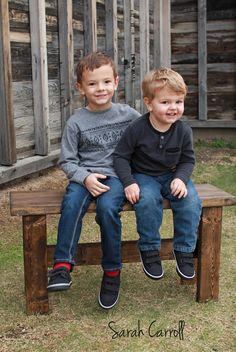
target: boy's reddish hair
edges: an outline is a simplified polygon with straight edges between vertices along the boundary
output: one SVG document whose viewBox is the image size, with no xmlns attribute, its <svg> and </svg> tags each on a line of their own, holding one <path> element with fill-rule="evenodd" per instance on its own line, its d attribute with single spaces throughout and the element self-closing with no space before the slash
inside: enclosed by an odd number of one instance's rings
<svg viewBox="0 0 236 352">
<path fill-rule="evenodd" d="M 113 60 L 110 56 L 105 53 L 101 52 L 92 52 L 84 57 L 78 64 L 76 69 L 77 77 L 77 82 L 81 84 L 82 82 L 82 78 L 83 72 L 87 70 L 92 71 L 95 69 L 99 68 L 104 65 L 109 65 L 113 68 L 114 78 L 116 78 L 118 74 Z"/>
<path fill-rule="evenodd" d="M 148 72 L 145 76 L 143 80 L 142 85 L 143 97 L 147 97 L 151 100 L 155 98 L 156 90 L 161 89 L 165 87 L 167 87 L 174 91 L 174 92 L 184 94 L 185 97 L 187 93 L 187 87 L 182 76 L 177 72 L 169 68 L 161 68 Z"/>
</svg>

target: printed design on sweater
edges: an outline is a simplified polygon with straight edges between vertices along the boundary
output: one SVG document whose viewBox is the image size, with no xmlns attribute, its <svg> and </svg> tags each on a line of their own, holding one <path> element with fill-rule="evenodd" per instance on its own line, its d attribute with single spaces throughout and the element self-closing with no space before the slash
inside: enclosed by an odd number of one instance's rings
<svg viewBox="0 0 236 352">
<path fill-rule="evenodd" d="M 79 147 L 81 151 L 85 151 L 90 152 L 96 150 L 96 151 L 101 150 L 115 148 L 122 134 L 128 125 L 132 120 L 125 120 L 127 121 L 109 125 L 105 125 L 100 127 L 88 129 L 80 132 L 80 140 Z"/>
</svg>

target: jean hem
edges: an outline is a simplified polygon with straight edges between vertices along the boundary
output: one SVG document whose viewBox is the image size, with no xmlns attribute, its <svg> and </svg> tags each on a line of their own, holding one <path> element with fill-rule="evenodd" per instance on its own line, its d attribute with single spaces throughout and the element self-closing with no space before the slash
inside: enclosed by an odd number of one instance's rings
<svg viewBox="0 0 236 352">
<path fill-rule="evenodd" d="M 122 266 L 111 268 L 105 268 L 104 266 L 102 267 L 103 271 L 104 271 L 108 272 L 117 271 L 119 270 L 119 272 L 122 268 Z"/>
<path fill-rule="evenodd" d="M 144 246 L 140 245 L 138 246 L 139 250 L 144 251 L 156 250 L 160 251 L 160 246 L 156 245 L 152 245 L 150 246 L 146 245 Z"/>
<path fill-rule="evenodd" d="M 182 247 L 174 246 L 174 250 L 178 251 L 179 252 L 187 253 L 191 253 L 195 251 L 195 247 L 189 247 L 191 248 L 187 247 Z"/>
<path fill-rule="evenodd" d="M 66 263 L 70 264 L 74 266 L 75 265 L 75 261 L 71 260 L 73 261 L 71 261 L 67 259 L 54 259 L 54 264 L 59 263 Z"/>
</svg>

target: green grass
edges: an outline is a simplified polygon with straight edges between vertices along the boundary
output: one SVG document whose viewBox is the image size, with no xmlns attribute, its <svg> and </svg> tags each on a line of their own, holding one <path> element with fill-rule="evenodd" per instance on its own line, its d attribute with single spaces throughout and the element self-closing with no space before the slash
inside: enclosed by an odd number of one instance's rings
<svg viewBox="0 0 236 352">
<path fill-rule="evenodd" d="M 195 169 L 193 174 L 193 178 L 194 182 L 199 183 L 210 183 L 226 191 L 236 195 L 236 165 L 227 165 L 227 168 L 225 165 L 211 164 L 213 165 L 199 164 Z"/>
<path fill-rule="evenodd" d="M 99 290 L 102 273 L 100 266 L 76 267 L 73 273 L 73 285 L 68 292 L 50 294 L 50 314 L 46 315 L 26 316 L 25 308 L 21 229 L 21 223 L 13 218 L 6 223 L 2 219 L 0 231 L 0 267 L 1 279 L 0 302 L 0 352 L 22 351 L 33 352 L 44 352 L 53 351 L 64 352 L 109 351 L 150 352 L 155 351 L 166 352 L 232 352 L 236 350 L 235 330 L 236 318 L 236 256 L 235 247 L 236 207 L 225 207 L 224 214 L 222 237 L 220 287 L 220 296 L 218 302 L 210 301 L 204 305 L 195 302 L 195 286 L 181 286 L 175 271 L 174 261 L 164 261 L 165 277 L 158 282 L 150 280 L 143 274 L 139 263 L 123 265 L 120 300 L 116 307 L 110 311 L 104 311 L 97 305 L 97 294 Z M 232 163 L 199 163 L 194 171 L 193 180 L 198 183 L 208 182 L 236 195 L 236 166 Z M 83 241 L 99 240 L 99 230 L 92 215 L 88 215 L 85 219 L 82 237 Z M 122 215 L 124 239 L 137 238 L 135 230 L 135 219 L 132 213 Z M 183 341 L 177 337 L 159 336 L 169 329 L 178 329 L 179 321 L 184 321 Z M 55 242 L 58 217 L 50 217 L 48 229 L 50 243 Z M 163 238 L 172 232 L 171 217 L 169 210 L 165 215 L 162 228 Z M 120 332 L 121 337 L 113 338 L 114 333 L 109 326 Z M 153 337 L 149 336 L 148 329 L 152 323 L 152 333 Z M 127 329 L 133 331 L 133 336 L 127 336 Z M 138 327 L 143 331 L 144 335 L 138 336 Z"/>
<path fill-rule="evenodd" d="M 198 140 L 195 144 L 196 147 L 202 147 L 219 148 L 225 148 L 236 149 L 236 143 L 231 141 L 227 141 L 223 139 L 211 139 L 207 140 Z"/>
</svg>

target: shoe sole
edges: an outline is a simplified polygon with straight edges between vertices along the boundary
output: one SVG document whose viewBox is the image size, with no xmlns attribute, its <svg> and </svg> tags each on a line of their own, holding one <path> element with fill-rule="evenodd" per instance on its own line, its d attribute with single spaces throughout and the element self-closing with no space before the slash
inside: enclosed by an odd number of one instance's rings
<svg viewBox="0 0 236 352">
<path fill-rule="evenodd" d="M 150 278 L 154 280 L 160 280 L 164 275 L 164 271 L 162 268 L 162 274 L 159 276 L 155 276 L 151 274 L 146 270 L 144 265 L 143 262 L 142 257 L 140 251 L 139 252 L 140 259 L 144 273 Z"/>
<path fill-rule="evenodd" d="M 108 306 L 103 305 L 100 298 L 100 294 L 99 292 L 98 301 L 100 306 L 104 309 L 110 309 L 114 307 L 117 303 L 119 299 L 119 293 L 117 299 L 116 300 L 112 305 Z"/>
<path fill-rule="evenodd" d="M 65 285 L 66 284 L 58 284 L 47 286 L 47 290 L 50 292 L 59 291 L 68 290 L 72 284 L 72 280 L 71 282 Z"/>
<path fill-rule="evenodd" d="M 182 273 L 179 268 L 178 265 L 176 257 L 174 252 L 173 250 L 173 255 L 175 259 L 176 263 L 176 271 L 179 276 L 183 279 L 190 280 L 194 278 L 195 276 L 195 271 L 193 275 L 194 276 L 187 276 Z"/>
</svg>

